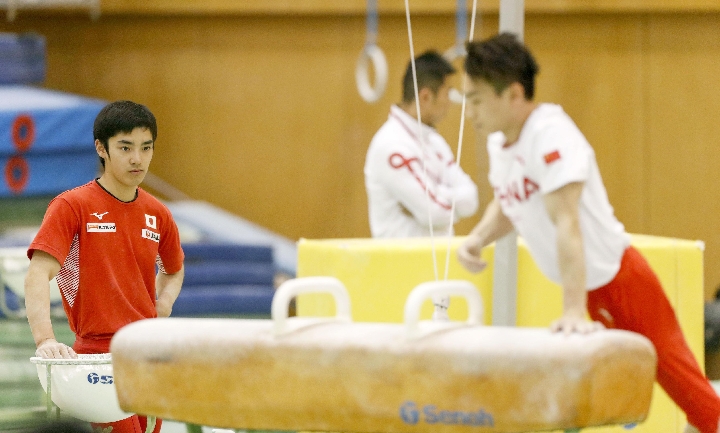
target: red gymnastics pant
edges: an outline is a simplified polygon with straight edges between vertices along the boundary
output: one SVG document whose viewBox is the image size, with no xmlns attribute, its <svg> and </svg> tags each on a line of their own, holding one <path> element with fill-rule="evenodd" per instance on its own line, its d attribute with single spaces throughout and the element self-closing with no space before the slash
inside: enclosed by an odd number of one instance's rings
<svg viewBox="0 0 720 433">
<path fill-rule="evenodd" d="M 592 319 L 603 323 L 606 327 L 626 330 L 642 334 L 653 343 L 658 356 L 657 381 L 671 398 L 685 413 L 689 423 L 704 433 L 716 433 L 720 414 L 720 399 L 702 372 L 685 340 L 674 312 L 664 292 L 658 279 L 643 256 L 634 247 L 629 247 L 624 253 L 619 272 L 611 282 L 604 286 L 588 292 L 588 310 Z"/>
<path fill-rule="evenodd" d="M 147 417 L 135 414 L 127 418 L 119 421 L 108 423 L 90 423 L 94 432 L 129 433 L 145 433 L 147 425 Z M 109 353 L 109 347 L 110 339 L 96 340 L 86 339 L 76 336 L 76 340 L 72 348 L 79 354 L 92 354 Z M 160 433 L 162 423 L 162 419 L 157 419 L 153 433 Z M 112 427 L 112 429 L 107 428 Z"/>
</svg>

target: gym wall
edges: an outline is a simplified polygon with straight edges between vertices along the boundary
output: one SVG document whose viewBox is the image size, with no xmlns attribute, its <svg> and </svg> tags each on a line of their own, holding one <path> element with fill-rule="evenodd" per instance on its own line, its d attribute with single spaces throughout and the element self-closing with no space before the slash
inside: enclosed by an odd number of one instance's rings
<svg viewBox="0 0 720 433">
<path fill-rule="evenodd" d="M 364 155 L 371 137 L 387 117 L 389 105 L 400 100 L 400 80 L 409 56 L 403 2 L 381 0 L 378 44 L 387 56 L 390 74 L 387 91 L 379 103 L 366 104 L 355 91 L 355 63 L 365 40 L 365 0 L 247 1 L 102 0 L 102 16 L 95 23 L 83 12 L 21 10 L 15 22 L 0 22 L 0 31 L 36 31 L 46 36 L 48 51 L 47 87 L 110 100 L 131 99 L 147 104 L 159 118 L 159 136 L 152 171 L 193 198 L 206 200 L 294 239 L 369 236 L 363 174 Z M 706 241 L 705 293 L 709 298 L 720 280 L 720 237 L 714 221 L 720 210 L 715 194 L 720 188 L 718 138 L 720 47 L 720 4 L 711 0 L 618 0 L 559 2 L 526 0 L 525 39 L 541 63 L 537 100 L 561 103 L 593 144 L 615 211 L 630 232 Z M 415 53 L 431 47 L 443 51 L 455 43 L 454 1 L 412 0 Z M 461 165 L 480 185 L 482 204 L 487 203 L 491 195 L 486 178 L 487 167 L 483 141 L 466 125 Z M 497 32 L 498 2 L 482 1 L 477 37 L 487 37 Z M 438 127 L 453 148 L 457 146 L 460 110 L 457 106 Z M 481 214 L 457 225 L 457 234 L 466 234 Z"/>
</svg>

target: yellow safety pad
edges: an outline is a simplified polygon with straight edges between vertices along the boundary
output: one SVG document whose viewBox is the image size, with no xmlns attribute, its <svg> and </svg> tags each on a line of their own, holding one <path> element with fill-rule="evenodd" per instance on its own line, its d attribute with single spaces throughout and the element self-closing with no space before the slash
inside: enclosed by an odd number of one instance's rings
<svg viewBox="0 0 720 433">
<path fill-rule="evenodd" d="M 380 239 L 339 239 L 317 240 L 301 239 L 298 244 L 298 277 L 317 276 L 334 276 L 344 283 L 350 294 L 353 320 L 375 322 L 401 322 L 403 318 L 403 307 L 408 294 L 418 283 L 436 280 L 433 256 L 434 245 L 438 279 L 445 279 L 447 250 L 451 251 L 447 273 L 447 279 L 464 279 L 472 282 L 481 293 L 485 306 L 485 323 L 491 324 L 491 317 L 494 245 L 483 249 L 482 257 L 489 263 L 487 269 L 479 274 L 470 274 L 458 262 L 455 251 L 464 238 L 450 238 Z M 702 366 L 704 337 L 703 310 L 703 246 L 701 242 L 643 235 L 632 235 L 632 244 L 642 253 L 658 276 L 676 312 L 687 341 L 698 361 Z M 562 314 L 562 293 L 559 287 L 544 277 L 532 259 L 523 240 L 518 239 L 517 326 L 547 326 Z M 685 425 L 685 416 L 656 384 L 650 414 L 646 421 L 637 426 L 592 428 L 582 431 L 595 432 L 682 433 Z M 304 294 L 298 297 L 297 311 L 300 316 L 328 316 L 334 314 L 333 301 L 329 295 Z M 461 320 L 466 318 L 467 310 L 462 298 L 452 298 L 449 314 L 452 319 Z M 432 313 L 430 302 L 426 302 L 422 317 L 428 319 Z"/>
</svg>

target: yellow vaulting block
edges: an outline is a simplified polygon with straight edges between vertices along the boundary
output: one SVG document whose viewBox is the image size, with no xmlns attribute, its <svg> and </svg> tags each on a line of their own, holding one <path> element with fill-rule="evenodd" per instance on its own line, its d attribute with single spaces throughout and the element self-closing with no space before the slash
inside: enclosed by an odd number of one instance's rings
<svg viewBox="0 0 720 433">
<path fill-rule="evenodd" d="M 488 267 L 483 273 L 473 274 L 466 271 L 456 259 L 455 251 L 464 238 L 458 237 L 449 240 L 445 238 L 385 239 L 360 239 L 300 240 L 298 246 L 298 277 L 317 276 L 334 276 L 344 283 L 350 295 L 353 320 L 359 322 L 402 322 L 404 303 L 411 290 L 422 282 L 445 278 L 447 253 L 450 248 L 446 278 L 470 280 L 481 293 L 485 306 L 485 324 L 491 324 L 492 291 L 494 246 L 483 249 L 483 257 L 488 263 Z M 703 246 L 701 242 L 632 234 L 632 243 L 645 257 L 658 276 L 675 310 L 688 343 L 701 367 L 704 356 L 703 291 Z M 547 326 L 562 313 L 562 294 L 559 287 L 544 277 L 533 261 L 523 241 L 518 239 L 517 326 Z M 686 418 L 659 386 L 655 385 L 650 413 L 646 421 L 636 426 L 619 426 L 584 429 L 584 432 L 601 433 L 682 433 Z M 298 297 L 297 310 L 299 316 L 329 316 L 335 314 L 333 299 L 326 294 L 305 294 Z M 464 320 L 467 316 L 467 306 L 462 298 L 451 298 L 449 313 L 451 319 Z M 421 317 L 428 320 L 433 312 L 430 302 L 425 303 Z M 434 268 L 433 245 L 435 250 L 437 273 Z"/>
</svg>

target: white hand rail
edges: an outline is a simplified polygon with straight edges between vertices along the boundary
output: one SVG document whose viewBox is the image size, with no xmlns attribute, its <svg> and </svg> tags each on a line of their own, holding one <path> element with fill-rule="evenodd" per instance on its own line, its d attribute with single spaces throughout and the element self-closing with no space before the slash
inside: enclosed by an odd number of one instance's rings
<svg viewBox="0 0 720 433">
<path fill-rule="evenodd" d="M 337 278 L 331 277 L 306 277 L 289 280 L 282 284 L 277 290 L 273 298 L 271 306 L 271 316 L 274 323 L 275 336 L 287 333 L 288 309 L 291 300 L 297 295 L 307 293 L 330 293 L 334 297 L 336 304 L 336 320 L 345 321 L 351 321 L 350 298 L 345 286 Z"/>
<path fill-rule="evenodd" d="M 406 335 L 408 339 L 415 339 L 420 336 L 419 327 L 419 318 L 422 305 L 424 301 L 435 296 L 462 296 L 467 300 L 469 309 L 468 318 L 466 323 L 470 325 L 481 325 L 483 322 L 483 301 L 477 289 L 471 282 L 464 280 L 447 280 L 445 281 L 433 281 L 420 284 L 413 289 L 406 301 L 404 311 L 404 319 L 406 330 Z"/>
</svg>

